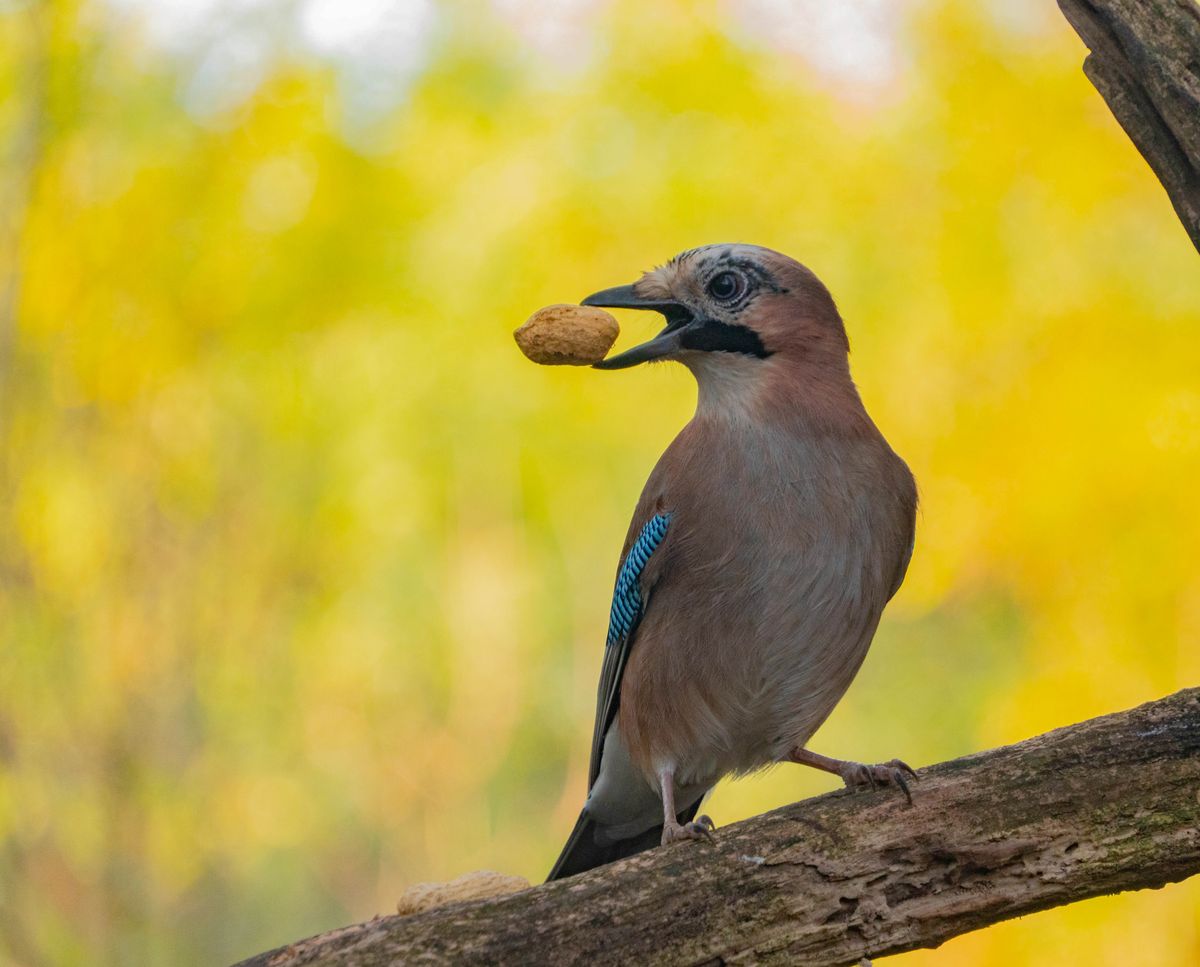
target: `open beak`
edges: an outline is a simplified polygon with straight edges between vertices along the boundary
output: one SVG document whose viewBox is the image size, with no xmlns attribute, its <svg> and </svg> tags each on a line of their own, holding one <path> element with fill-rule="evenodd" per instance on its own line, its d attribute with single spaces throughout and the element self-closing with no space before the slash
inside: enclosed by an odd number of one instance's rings
<svg viewBox="0 0 1200 967">
<path fill-rule="evenodd" d="M 581 305 L 608 308 L 623 308 L 653 310 L 662 313 L 668 325 L 653 339 L 617 355 L 593 364 L 593 368 L 609 370 L 626 368 L 645 362 L 666 357 L 680 349 L 681 332 L 694 318 L 691 311 L 679 302 L 647 299 L 637 295 L 632 284 L 603 290 L 589 296 L 582 301 Z"/>
</svg>

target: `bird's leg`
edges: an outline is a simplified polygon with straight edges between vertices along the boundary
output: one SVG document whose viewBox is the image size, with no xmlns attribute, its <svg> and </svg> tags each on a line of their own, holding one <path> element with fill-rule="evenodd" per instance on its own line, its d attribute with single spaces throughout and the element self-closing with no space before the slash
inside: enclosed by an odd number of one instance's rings
<svg viewBox="0 0 1200 967">
<path fill-rule="evenodd" d="M 659 778 L 664 817 L 661 845 L 665 845 L 685 839 L 704 839 L 711 840 L 714 825 L 708 815 L 701 815 L 694 821 L 682 825 L 678 821 L 674 799 L 674 777 L 672 769 L 663 769 L 659 774 Z"/>
<path fill-rule="evenodd" d="M 885 763 L 871 765 L 828 757 L 797 747 L 786 756 L 787 760 L 835 774 L 842 778 L 848 788 L 854 789 L 868 786 L 873 789 L 880 785 L 896 784 L 904 793 L 911 806 L 912 797 L 906 777 L 918 778 L 917 772 L 901 760 L 893 759 Z"/>
</svg>

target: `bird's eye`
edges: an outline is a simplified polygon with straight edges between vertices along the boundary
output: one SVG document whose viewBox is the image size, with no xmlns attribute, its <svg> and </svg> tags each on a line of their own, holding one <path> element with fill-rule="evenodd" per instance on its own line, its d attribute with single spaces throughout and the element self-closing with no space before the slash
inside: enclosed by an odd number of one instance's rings
<svg viewBox="0 0 1200 967">
<path fill-rule="evenodd" d="M 711 279 L 706 287 L 710 296 L 719 301 L 730 301 L 741 295 L 745 288 L 745 280 L 738 274 L 731 271 L 726 271 L 718 274 Z"/>
</svg>

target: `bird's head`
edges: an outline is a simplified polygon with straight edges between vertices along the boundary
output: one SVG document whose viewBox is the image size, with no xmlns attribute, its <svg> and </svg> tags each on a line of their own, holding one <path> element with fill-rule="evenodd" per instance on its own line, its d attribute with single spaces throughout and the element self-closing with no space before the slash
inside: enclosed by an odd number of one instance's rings
<svg viewBox="0 0 1200 967">
<path fill-rule="evenodd" d="M 672 359 L 688 365 L 702 385 L 708 380 L 759 382 L 759 377 L 800 368 L 848 375 L 848 344 L 842 320 L 827 289 L 810 270 L 785 255 L 766 248 L 743 244 L 714 244 L 686 251 L 662 266 L 644 274 L 637 282 L 600 291 L 584 299 L 582 305 L 655 310 L 664 315 L 667 325 L 654 339 L 595 364 L 600 369 L 621 369 L 649 361 Z"/>
</svg>

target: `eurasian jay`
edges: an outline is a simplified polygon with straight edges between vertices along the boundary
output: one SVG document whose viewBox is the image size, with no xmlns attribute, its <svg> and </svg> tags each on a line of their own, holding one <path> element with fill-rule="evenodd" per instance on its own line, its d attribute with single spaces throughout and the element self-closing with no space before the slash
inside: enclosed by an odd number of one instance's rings
<svg viewBox="0 0 1200 967">
<path fill-rule="evenodd" d="M 657 310 L 668 322 L 657 338 L 594 365 L 610 371 L 654 360 L 677 360 L 689 368 L 699 384 L 697 410 L 654 467 L 635 510 L 619 563 L 599 686 L 586 804 L 548 879 L 566 877 L 658 845 L 711 836 L 712 821 L 695 817 L 701 800 L 720 778 L 788 761 L 836 773 L 849 785 L 896 784 L 908 795 L 906 776 L 916 773 L 899 760 L 871 766 L 808 752 L 806 744 L 846 691 L 863 661 L 886 604 L 902 583 L 912 553 L 917 497 L 913 476 L 869 418 L 849 373 L 847 335 L 831 294 L 809 269 L 780 253 L 750 245 L 721 244 L 686 251 L 634 283 L 594 293 L 582 305 Z"/>
</svg>

